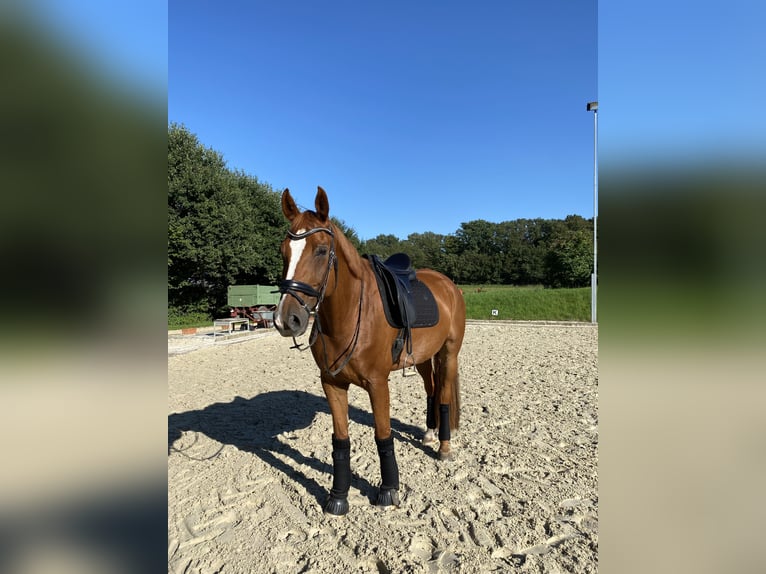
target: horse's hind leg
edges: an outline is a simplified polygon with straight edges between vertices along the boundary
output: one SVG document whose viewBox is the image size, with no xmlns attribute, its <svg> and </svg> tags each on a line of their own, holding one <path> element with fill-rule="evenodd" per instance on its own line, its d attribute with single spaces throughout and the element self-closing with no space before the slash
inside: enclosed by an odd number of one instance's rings
<svg viewBox="0 0 766 574">
<path fill-rule="evenodd" d="M 444 460 L 452 460 L 454 456 L 451 450 L 451 430 L 456 430 L 459 426 L 460 402 L 457 351 L 448 344 L 440 350 L 437 359 L 437 394 L 439 401 L 438 431 L 439 437 L 439 459 Z"/>
<path fill-rule="evenodd" d="M 437 440 L 436 430 L 437 426 L 434 404 L 435 389 L 434 374 L 434 367 L 431 359 L 427 360 L 415 366 L 417 370 L 423 379 L 426 395 L 426 429 L 422 444 L 427 445 L 436 444 Z"/>
</svg>

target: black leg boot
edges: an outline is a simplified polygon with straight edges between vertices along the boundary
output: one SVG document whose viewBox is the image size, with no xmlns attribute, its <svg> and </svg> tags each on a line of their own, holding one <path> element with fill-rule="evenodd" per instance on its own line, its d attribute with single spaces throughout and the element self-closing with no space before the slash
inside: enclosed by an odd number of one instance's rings
<svg viewBox="0 0 766 574">
<path fill-rule="evenodd" d="M 400 502 L 398 494 L 399 484 L 399 473 L 394 451 L 394 445 L 393 434 L 386 439 L 381 440 L 375 439 L 380 460 L 382 484 L 377 498 L 376 505 L 383 507 L 394 506 L 398 507 Z"/>
<path fill-rule="evenodd" d="M 333 483 L 329 498 L 324 507 L 324 513 L 338 516 L 345 515 L 349 511 L 348 496 L 351 480 L 350 455 L 350 439 L 339 440 L 333 435 L 332 441 L 333 449 Z"/>
<path fill-rule="evenodd" d="M 450 404 L 439 404 L 439 438 L 440 444 L 438 454 L 439 460 L 446 461 L 454 460 L 454 455 L 451 450 L 450 443 L 451 438 L 450 419 Z"/>
<path fill-rule="evenodd" d="M 434 407 L 434 397 L 427 397 L 426 401 L 427 405 L 426 416 L 426 425 L 427 429 L 436 429 L 436 415 Z"/>
<path fill-rule="evenodd" d="M 426 398 L 426 429 L 422 443 L 425 445 L 431 445 L 437 443 L 436 429 L 437 425 L 436 418 L 436 414 L 434 406 L 434 397 L 432 396 Z"/>
<path fill-rule="evenodd" d="M 450 420 L 450 404 L 439 404 L 439 441 L 447 441 L 451 439 Z"/>
</svg>

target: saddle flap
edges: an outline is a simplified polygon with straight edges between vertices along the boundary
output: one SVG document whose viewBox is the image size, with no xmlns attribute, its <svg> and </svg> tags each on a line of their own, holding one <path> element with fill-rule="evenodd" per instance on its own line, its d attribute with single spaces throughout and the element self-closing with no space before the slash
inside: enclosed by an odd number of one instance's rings
<svg viewBox="0 0 766 574">
<path fill-rule="evenodd" d="M 425 284 L 417 280 L 416 271 L 412 268 L 409 256 L 403 253 L 396 253 L 384 261 L 374 255 L 363 256 L 369 260 L 378 285 L 386 318 L 390 326 L 401 329 L 392 351 L 395 363 L 405 341 L 409 352 L 411 352 L 411 328 L 430 327 L 438 322 L 439 313 L 433 295 Z"/>
<path fill-rule="evenodd" d="M 398 253 L 383 261 L 376 255 L 367 255 L 366 257 L 370 262 L 378 284 L 387 318 L 390 324 L 395 327 L 406 327 L 414 322 L 415 314 L 411 293 L 411 281 L 416 279 L 415 269 L 411 269 L 409 255 Z"/>
</svg>

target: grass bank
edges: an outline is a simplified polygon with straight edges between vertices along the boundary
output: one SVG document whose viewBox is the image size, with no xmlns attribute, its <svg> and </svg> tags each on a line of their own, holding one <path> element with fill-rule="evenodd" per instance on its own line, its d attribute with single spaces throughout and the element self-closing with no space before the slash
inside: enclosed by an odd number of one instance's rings
<svg viewBox="0 0 766 574">
<path fill-rule="evenodd" d="M 467 318 L 471 319 L 576 321 L 589 322 L 591 317 L 591 288 L 555 289 L 547 289 L 540 287 L 523 287 L 496 285 L 461 285 L 466 304 Z M 497 312 L 493 316 L 493 309 Z"/>
<path fill-rule="evenodd" d="M 461 285 L 466 303 L 467 319 L 578 321 L 589 322 L 591 317 L 590 300 L 590 288 L 562 289 L 545 289 L 541 287 L 524 287 L 493 285 Z M 213 319 L 205 313 L 192 313 L 186 314 L 168 313 L 168 330 L 192 327 L 211 327 Z M 492 315 L 492 310 L 497 310 L 497 315 Z"/>
<path fill-rule="evenodd" d="M 169 309 L 168 314 L 168 330 L 174 330 L 195 327 L 210 327 L 213 323 L 211 316 L 203 312 L 181 313 L 175 310 Z"/>
</svg>

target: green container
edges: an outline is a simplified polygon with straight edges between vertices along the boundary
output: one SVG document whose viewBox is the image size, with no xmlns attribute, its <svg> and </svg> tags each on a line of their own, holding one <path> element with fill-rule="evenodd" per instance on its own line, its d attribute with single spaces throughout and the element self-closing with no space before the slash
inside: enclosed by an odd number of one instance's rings
<svg viewBox="0 0 766 574">
<path fill-rule="evenodd" d="M 227 291 L 227 304 L 231 307 L 273 306 L 278 304 L 280 297 L 280 293 L 271 293 L 277 290 L 277 286 L 265 285 L 230 285 Z"/>
</svg>

